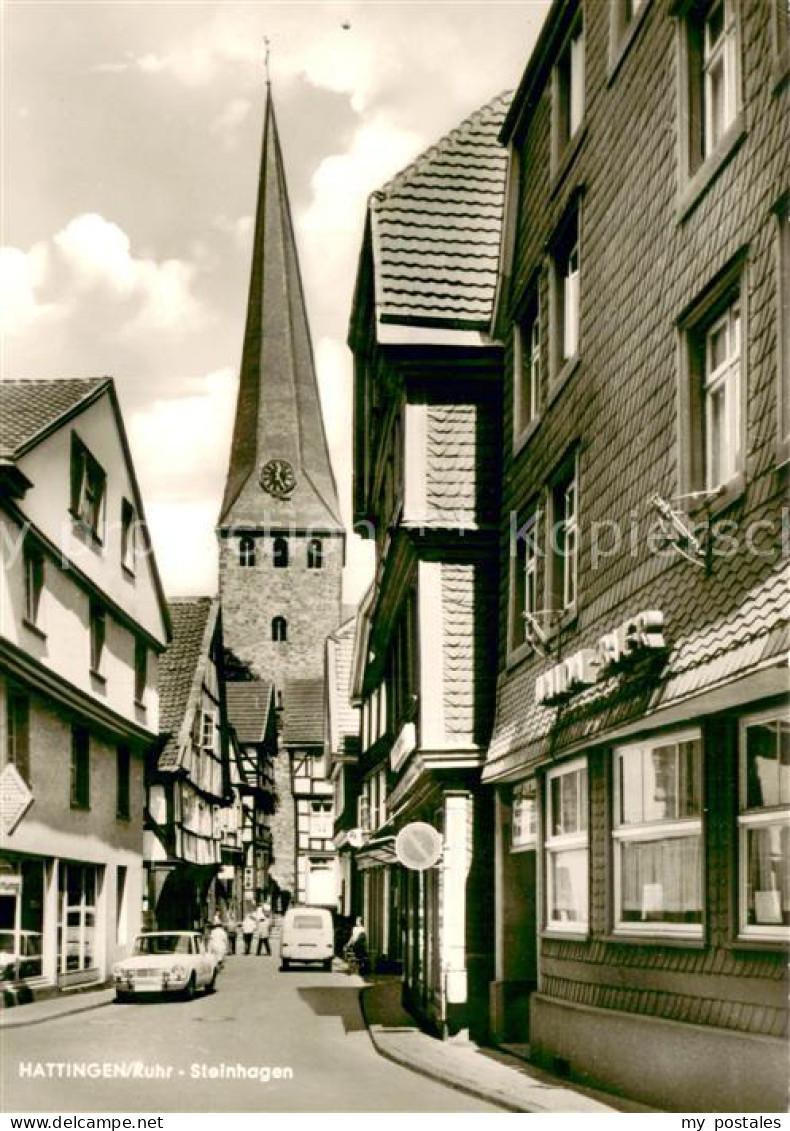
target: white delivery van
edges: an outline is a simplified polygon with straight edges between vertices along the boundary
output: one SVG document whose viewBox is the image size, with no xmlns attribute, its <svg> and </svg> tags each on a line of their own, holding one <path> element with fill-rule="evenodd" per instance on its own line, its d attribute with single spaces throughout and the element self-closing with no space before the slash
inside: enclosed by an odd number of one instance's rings
<svg viewBox="0 0 790 1131">
<path fill-rule="evenodd" d="M 293 962 L 321 964 L 326 970 L 331 970 L 334 951 L 334 935 L 332 915 L 328 909 L 319 907 L 297 906 L 287 910 L 282 923 L 280 948 L 281 970 L 287 970 Z"/>
</svg>

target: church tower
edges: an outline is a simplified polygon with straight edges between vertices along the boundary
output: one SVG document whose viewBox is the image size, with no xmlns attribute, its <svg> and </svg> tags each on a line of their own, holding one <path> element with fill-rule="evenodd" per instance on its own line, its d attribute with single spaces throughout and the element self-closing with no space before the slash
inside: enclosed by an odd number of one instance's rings
<svg viewBox="0 0 790 1131">
<path fill-rule="evenodd" d="M 325 639 L 340 624 L 345 537 L 321 411 L 312 348 L 283 163 L 270 87 L 268 81 L 249 293 L 237 403 L 228 473 L 218 526 L 221 605 L 225 646 L 259 678 L 274 683 L 276 706 L 283 707 L 288 681 L 322 680 Z M 294 833 L 288 758 L 277 757 L 279 810 L 274 819 L 275 873 L 281 885 L 293 888 Z"/>
</svg>

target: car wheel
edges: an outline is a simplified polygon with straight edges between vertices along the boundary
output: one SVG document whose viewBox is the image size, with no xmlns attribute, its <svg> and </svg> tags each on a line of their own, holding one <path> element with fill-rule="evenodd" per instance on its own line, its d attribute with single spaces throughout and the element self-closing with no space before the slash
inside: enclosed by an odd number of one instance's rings
<svg viewBox="0 0 790 1131">
<path fill-rule="evenodd" d="M 207 983 L 205 987 L 205 993 L 208 995 L 216 992 L 217 969 L 215 968 L 211 978 Z"/>
<path fill-rule="evenodd" d="M 323 967 L 326 972 L 331 972 L 333 963 L 331 957 L 323 962 Z"/>
<path fill-rule="evenodd" d="M 194 998 L 196 990 L 196 981 L 194 973 L 193 973 L 183 993 L 184 999 L 190 1001 Z"/>
</svg>

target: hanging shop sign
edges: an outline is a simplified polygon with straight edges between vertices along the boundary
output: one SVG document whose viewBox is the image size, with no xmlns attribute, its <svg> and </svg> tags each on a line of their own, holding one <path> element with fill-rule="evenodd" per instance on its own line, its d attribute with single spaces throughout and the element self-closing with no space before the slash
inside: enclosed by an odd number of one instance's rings
<svg viewBox="0 0 790 1131">
<path fill-rule="evenodd" d="M 443 849 L 443 837 L 434 827 L 424 822 L 411 822 L 401 829 L 395 840 L 395 854 L 400 863 L 409 870 L 422 871 L 434 866 L 441 857 Z"/>
<path fill-rule="evenodd" d="M 25 781 L 13 763 L 8 763 L 0 774 L 0 825 L 5 835 L 10 835 L 22 819 L 33 801 L 33 794 Z"/>
<path fill-rule="evenodd" d="M 626 670 L 647 655 L 666 648 L 663 632 L 663 613 L 657 610 L 646 610 L 630 618 L 613 631 L 602 636 L 595 647 L 581 649 L 550 669 L 535 681 L 535 699 L 538 704 L 557 705 L 600 680 Z"/>
</svg>

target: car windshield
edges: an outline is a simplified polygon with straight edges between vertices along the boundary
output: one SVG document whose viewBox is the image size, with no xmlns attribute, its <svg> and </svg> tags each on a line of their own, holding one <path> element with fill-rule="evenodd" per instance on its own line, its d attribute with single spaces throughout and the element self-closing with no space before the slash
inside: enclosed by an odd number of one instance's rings
<svg viewBox="0 0 790 1131">
<path fill-rule="evenodd" d="M 135 940 L 134 953 L 138 955 L 181 954 L 190 954 L 190 936 L 179 934 L 159 934 L 157 935 L 140 936 Z"/>
<path fill-rule="evenodd" d="M 323 922 L 321 916 L 311 915 L 299 915 L 294 917 L 293 924 L 296 929 L 321 929 Z"/>
</svg>

